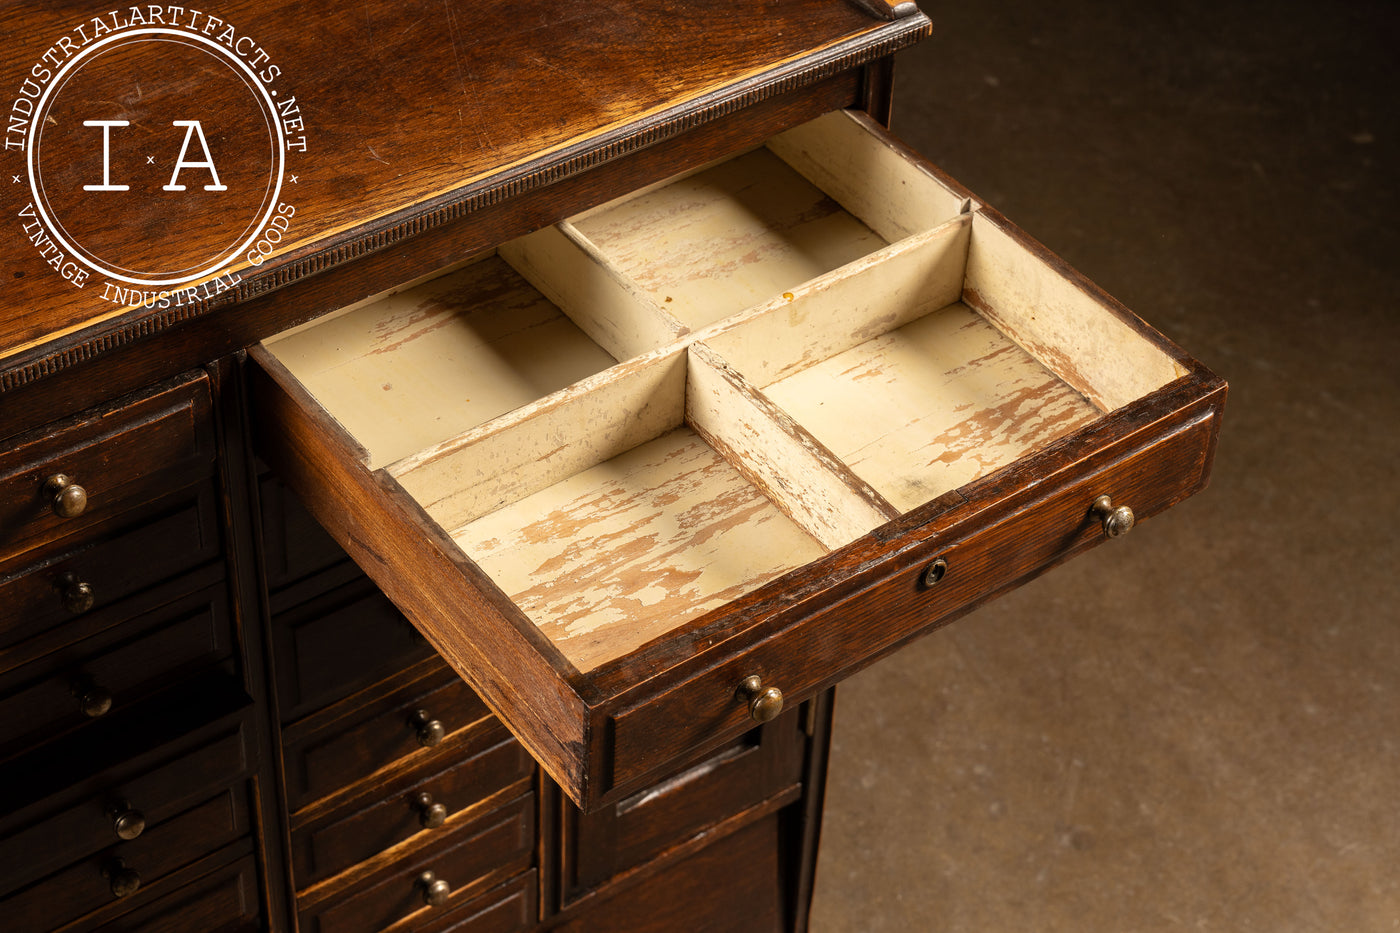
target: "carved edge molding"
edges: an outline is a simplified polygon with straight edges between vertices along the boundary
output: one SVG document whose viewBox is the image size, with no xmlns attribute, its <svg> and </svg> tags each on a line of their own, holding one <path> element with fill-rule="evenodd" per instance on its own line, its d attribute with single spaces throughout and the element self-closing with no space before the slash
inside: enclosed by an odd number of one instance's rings
<svg viewBox="0 0 1400 933">
<path fill-rule="evenodd" d="M 140 310 L 92 326 L 62 347 L 41 343 L 1 364 L 0 392 L 9 391 L 232 304 L 244 302 L 392 246 L 417 235 L 454 222 L 478 210 L 584 172 L 589 169 L 643 149 L 741 109 L 889 55 L 925 37 L 932 30 L 929 19 L 922 14 L 903 16 L 890 24 L 694 100 L 678 104 L 642 120 L 575 145 L 569 149 L 522 164 L 480 182 L 388 215 L 340 242 L 311 247 L 311 255 L 290 260 L 260 275 L 246 276 L 234 289 L 189 305 L 144 313 Z M 892 6 L 880 2 L 873 7 L 889 11 Z"/>
</svg>

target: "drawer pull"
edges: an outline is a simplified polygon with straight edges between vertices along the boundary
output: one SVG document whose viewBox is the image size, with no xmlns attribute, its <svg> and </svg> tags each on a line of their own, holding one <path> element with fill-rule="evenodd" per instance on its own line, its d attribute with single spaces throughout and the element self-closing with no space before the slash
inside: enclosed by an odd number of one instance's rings
<svg viewBox="0 0 1400 933">
<path fill-rule="evenodd" d="M 437 877 L 432 870 L 421 872 L 416 881 L 416 885 L 424 903 L 429 906 L 436 907 L 446 904 L 451 894 L 451 888 L 448 882 Z"/>
<path fill-rule="evenodd" d="M 435 829 L 440 827 L 445 823 L 448 813 L 444 804 L 434 801 L 432 795 L 422 790 L 413 796 L 413 807 L 419 811 L 419 823 L 426 829 Z"/>
<path fill-rule="evenodd" d="M 124 898 L 133 894 L 139 889 L 141 882 L 140 875 L 134 870 L 126 866 L 122 858 L 113 858 L 102 867 L 102 876 L 109 880 L 112 894 L 117 898 Z"/>
<path fill-rule="evenodd" d="M 73 518 L 82 515 L 86 508 L 88 500 L 86 490 L 65 474 L 60 473 L 51 476 L 44 481 L 43 492 L 51 498 L 51 507 L 54 514 L 61 518 Z"/>
<path fill-rule="evenodd" d="M 129 841 L 136 839 L 143 833 L 146 827 L 146 820 L 144 814 L 139 810 L 132 807 L 126 801 L 122 801 L 109 808 L 108 815 L 112 820 L 115 833 L 120 840 Z"/>
<path fill-rule="evenodd" d="M 98 718 L 108 713 L 113 705 L 113 698 L 111 693 L 94 682 L 90 676 L 85 675 L 74 683 L 72 690 L 73 695 L 77 698 L 80 711 L 88 718 Z"/>
<path fill-rule="evenodd" d="M 776 718 L 782 712 L 784 699 L 781 690 L 772 686 L 765 687 L 758 675 L 750 675 L 742 681 L 736 693 L 738 698 L 748 703 L 750 719 L 758 723 L 766 723 Z"/>
<path fill-rule="evenodd" d="M 55 581 L 55 585 L 59 592 L 61 602 L 65 610 L 73 614 L 80 614 L 88 611 L 93 607 L 95 600 L 94 590 L 90 584 L 82 580 L 74 573 L 70 571 L 64 573 Z"/>
<path fill-rule="evenodd" d="M 1104 530 L 1109 537 L 1119 537 L 1129 532 L 1135 526 L 1135 516 L 1132 509 L 1125 505 L 1115 507 L 1108 495 L 1100 495 L 1093 502 L 1092 511 L 1095 516 L 1101 520 Z"/>
<path fill-rule="evenodd" d="M 416 730 L 418 743 L 424 747 L 435 747 L 441 744 L 446 734 L 446 729 L 441 721 L 431 717 L 427 710 L 417 710 L 411 720 L 411 724 Z"/>
</svg>

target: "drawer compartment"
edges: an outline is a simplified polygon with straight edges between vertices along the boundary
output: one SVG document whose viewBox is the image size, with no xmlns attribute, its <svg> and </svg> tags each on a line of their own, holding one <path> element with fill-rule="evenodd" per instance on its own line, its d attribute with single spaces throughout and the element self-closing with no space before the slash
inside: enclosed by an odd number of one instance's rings
<svg viewBox="0 0 1400 933">
<path fill-rule="evenodd" d="M 129 835 L 134 821 L 152 825 L 163 822 L 197 802 L 209 798 L 221 787 L 245 780 L 252 772 L 254 757 L 249 721 L 244 717 L 191 748 L 185 739 L 161 747 L 152 757 L 154 762 L 133 774 L 101 775 L 88 779 L 75 795 L 70 792 L 37 804 L 22 826 L 8 827 L 0 844 L 0 892 L 23 886 L 70 863 L 122 842 L 117 819 L 121 818 Z"/>
<path fill-rule="evenodd" d="M 310 735 L 303 734 L 300 723 L 284 732 L 288 807 L 292 812 L 378 773 L 457 749 L 470 728 L 490 715 L 482 700 L 453 673 L 440 667 L 437 673 L 356 710 L 354 714 L 317 727 Z"/>
<path fill-rule="evenodd" d="M 260 919 L 261 910 L 256 863 L 252 857 L 245 857 L 157 899 L 150 904 L 93 929 L 91 933 L 190 933 L 196 931 L 215 933 L 248 933 L 269 928 Z"/>
<path fill-rule="evenodd" d="M 369 883 L 358 884 L 345 896 L 322 902 L 320 892 L 299 897 L 300 928 L 307 933 L 371 933 L 411 919 L 414 928 L 473 899 L 487 883 L 527 870 L 530 866 L 535 834 L 535 798 L 531 793 L 460 828 L 442 843 L 391 866 Z M 438 889 L 429 889 L 433 882 L 444 882 Z"/>
<path fill-rule="evenodd" d="M 161 823 L 149 826 L 137 839 L 122 843 L 80 861 L 0 903 L 0 907 L 16 932 L 45 930 L 136 894 L 140 887 L 159 883 L 165 877 L 247 833 L 250 787 L 240 783 Z"/>
<path fill-rule="evenodd" d="M 1092 510 L 1100 493 L 1146 518 L 1204 486 L 1226 387 L 1219 379 L 863 118 L 837 112 L 783 134 L 761 149 L 637 193 L 511 243 L 459 270 L 272 339 L 252 352 L 262 451 L 314 514 L 585 810 L 624 797 L 657 777 L 679 748 L 717 746 L 788 703 L 793 705 L 965 607 L 972 597 L 913 599 L 891 608 L 882 582 L 914 579 L 944 540 L 970 541 L 1016 514 L 1017 560 L 984 564 L 977 595 L 997 592 L 1109 534 Z M 443 332 L 453 333 L 425 390 L 397 376 L 397 354 L 426 352 Z M 491 341 L 521 321 L 536 322 L 502 349 Z M 533 329 L 542 335 L 530 353 L 515 344 Z M 783 647 L 790 640 L 823 645 L 817 653 Z M 365 417 L 375 386 L 385 406 Z M 429 373 L 412 354 L 402 372 Z M 689 692 L 708 677 L 718 678 L 712 692 Z"/>
<path fill-rule="evenodd" d="M 199 372 L 140 395 L 23 436 L 0 456 L 0 561 L 18 555 L 46 541 L 87 528 L 134 505 L 183 486 L 212 471 L 214 445 L 207 377 Z"/>
<path fill-rule="evenodd" d="M 610 806 L 586 815 L 570 804 L 564 804 L 564 906 L 628 871 L 699 835 L 712 831 L 716 824 L 759 805 L 799 783 L 805 746 L 801 712 L 794 710 L 771 722 L 753 729 L 697 763 Z"/>
<path fill-rule="evenodd" d="M 219 583 L 155 611 L 41 658 L 0 678 L 0 759 L 108 718 L 201 668 L 207 668 L 230 656 L 232 634 L 224 586 Z"/>
<path fill-rule="evenodd" d="M 316 599 L 275 616 L 272 630 L 276 686 L 284 724 L 316 711 L 419 660 L 432 657 L 432 649 L 398 611 L 374 586 L 362 577 Z"/>
<path fill-rule="evenodd" d="M 298 888 L 305 887 L 415 838 L 426 839 L 433 834 L 445 834 L 473 818 L 483 802 L 513 786 L 519 793 L 534 773 L 534 762 L 501 725 L 495 723 L 481 738 L 482 746 L 437 769 L 421 769 L 405 779 L 380 789 L 380 798 L 356 801 L 327 818 L 304 826 L 292 825 L 292 862 Z"/>
<path fill-rule="evenodd" d="M 105 625 L 122 621 L 122 615 L 105 611 L 119 600 L 217 557 L 221 543 L 216 507 L 216 492 L 210 484 L 202 484 L 165 503 L 132 525 L 79 548 L 0 575 L 0 653 L 25 640 L 44 635 L 39 641 L 51 642 L 62 637 L 52 630 L 63 628 L 79 629 L 87 626 L 64 624 L 81 617 L 85 622 L 106 613 Z"/>
</svg>

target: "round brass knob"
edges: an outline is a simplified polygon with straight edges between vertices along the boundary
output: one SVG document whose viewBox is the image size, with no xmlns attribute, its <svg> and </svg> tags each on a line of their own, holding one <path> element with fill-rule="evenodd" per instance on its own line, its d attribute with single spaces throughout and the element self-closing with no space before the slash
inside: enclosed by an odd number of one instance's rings
<svg viewBox="0 0 1400 933">
<path fill-rule="evenodd" d="M 55 584 L 59 592 L 62 605 L 69 612 L 75 614 L 81 614 L 91 609 L 95 601 L 95 596 L 92 586 L 88 583 L 80 580 L 76 574 L 70 571 L 63 574 L 56 580 Z"/>
<path fill-rule="evenodd" d="M 1119 537 L 1129 532 L 1135 526 L 1135 516 L 1133 510 L 1125 505 L 1115 507 L 1108 495 L 1100 495 L 1093 501 L 1092 510 L 1093 514 L 1101 520 L 1104 530 L 1109 537 Z"/>
<path fill-rule="evenodd" d="M 144 814 L 139 810 L 132 807 L 126 802 L 122 801 L 109 809 L 109 816 L 112 820 L 114 830 L 118 838 L 125 841 L 130 841 L 139 837 L 146 827 L 146 820 Z"/>
<path fill-rule="evenodd" d="M 96 684 L 90 677 L 84 676 L 73 685 L 73 694 L 77 698 L 80 711 L 88 718 L 98 718 L 108 713 L 113 705 L 113 698 L 110 692 Z"/>
<path fill-rule="evenodd" d="M 424 871 L 418 876 L 416 883 L 424 903 L 429 906 L 436 907 L 444 905 L 449 899 L 451 892 L 451 888 L 448 882 L 437 877 L 433 871 Z"/>
<path fill-rule="evenodd" d="M 784 701 L 783 694 L 777 687 L 769 686 L 765 687 L 758 675 L 750 675 L 743 680 L 735 694 L 748 703 L 749 715 L 754 722 L 766 723 L 776 718 L 782 712 Z"/>
<path fill-rule="evenodd" d="M 105 864 L 102 870 L 103 876 L 109 880 L 112 894 L 117 898 L 123 898 L 135 893 L 139 889 L 141 882 L 140 875 L 134 870 L 126 866 L 122 858 L 114 858 Z"/>
<path fill-rule="evenodd" d="M 417 741 L 422 747 L 435 747 L 441 744 L 446 734 L 446 728 L 440 720 L 435 719 L 425 710 L 417 710 L 411 720 L 411 725 L 416 729 Z"/>
<path fill-rule="evenodd" d="M 448 815 L 447 809 L 442 803 L 434 801 L 430 793 L 420 791 L 413 797 L 413 807 L 419 811 L 419 822 L 425 829 L 435 829 L 441 827 L 445 822 Z"/>
<path fill-rule="evenodd" d="M 88 499 L 86 490 L 65 474 L 60 473 L 50 476 L 45 480 L 43 488 L 45 494 L 50 497 L 50 503 L 53 513 L 61 518 L 72 518 L 82 515 L 87 506 Z"/>
</svg>

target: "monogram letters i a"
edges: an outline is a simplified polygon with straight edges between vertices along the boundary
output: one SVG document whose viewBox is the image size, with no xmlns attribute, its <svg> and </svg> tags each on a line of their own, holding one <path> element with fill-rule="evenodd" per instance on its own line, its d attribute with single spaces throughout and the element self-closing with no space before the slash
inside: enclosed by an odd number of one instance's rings
<svg viewBox="0 0 1400 933">
<path fill-rule="evenodd" d="M 187 188 L 179 182 L 179 173 L 184 168 L 207 168 L 212 178 L 212 184 L 203 185 L 204 191 L 225 191 L 228 187 L 221 184 L 200 122 L 196 120 L 179 120 L 171 122 L 173 126 L 186 128 L 184 139 L 169 183 L 161 187 L 165 191 L 183 191 Z M 110 183 L 110 139 L 112 128 L 128 126 L 129 120 L 87 120 L 83 125 L 89 127 L 101 127 L 103 138 L 103 177 L 101 185 L 83 185 L 83 191 L 128 191 L 130 186 Z M 191 140 L 196 137 L 204 156 L 204 161 L 185 161 Z"/>
</svg>

